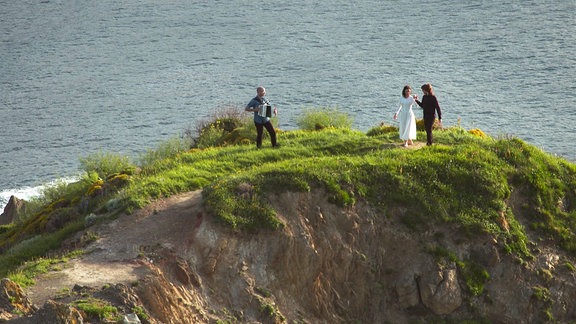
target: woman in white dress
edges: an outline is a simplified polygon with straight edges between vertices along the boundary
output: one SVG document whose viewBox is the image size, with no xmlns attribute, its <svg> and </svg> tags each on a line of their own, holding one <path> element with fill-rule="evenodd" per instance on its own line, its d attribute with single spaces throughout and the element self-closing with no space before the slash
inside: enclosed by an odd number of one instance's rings
<svg viewBox="0 0 576 324">
<path fill-rule="evenodd" d="M 400 106 L 398 110 L 394 115 L 394 120 L 399 119 L 399 136 L 404 142 L 403 146 L 406 147 L 409 145 L 413 145 L 413 140 L 416 139 L 416 123 L 415 116 L 413 112 L 412 107 L 415 103 L 415 99 L 410 96 L 412 90 L 410 86 L 406 85 L 403 89 L 402 93 L 402 97 L 400 99 Z"/>
</svg>

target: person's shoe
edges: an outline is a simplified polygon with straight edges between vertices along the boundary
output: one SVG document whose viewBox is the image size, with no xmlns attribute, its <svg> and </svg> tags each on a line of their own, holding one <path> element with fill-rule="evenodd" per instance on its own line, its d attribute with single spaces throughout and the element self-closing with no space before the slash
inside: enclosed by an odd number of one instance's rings
<svg viewBox="0 0 576 324">
<path fill-rule="evenodd" d="M 280 148 L 280 144 L 276 143 L 278 144 L 273 145 L 273 148 Z"/>
<path fill-rule="evenodd" d="M 405 143 L 401 146 L 405 147 L 408 147 L 408 143 Z"/>
</svg>

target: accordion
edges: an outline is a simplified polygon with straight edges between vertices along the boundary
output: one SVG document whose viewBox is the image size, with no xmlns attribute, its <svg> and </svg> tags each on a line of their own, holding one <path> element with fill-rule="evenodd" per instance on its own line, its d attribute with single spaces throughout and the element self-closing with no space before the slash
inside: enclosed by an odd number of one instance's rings
<svg viewBox="0 0 576 324">
<path fill-rule="evenodd" d="M 259 108 L 258 115 L 262 117 L 266 117 L 271 118 L 272 116 L 272 107 L 269 105 L 260 105 Z"/>
</svg>

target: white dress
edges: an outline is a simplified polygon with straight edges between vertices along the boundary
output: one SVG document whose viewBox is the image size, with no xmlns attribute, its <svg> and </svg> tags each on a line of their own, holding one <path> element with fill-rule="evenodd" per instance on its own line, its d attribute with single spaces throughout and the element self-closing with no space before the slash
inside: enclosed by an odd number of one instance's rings
<svg viewBox="0 0 576 324">
<path fill-rule="evenodd" d="M 411 97 L 406 98 L 401 96 L 400 102 L 400 106 L 396 114 L 399 121 L 399 138 L 405 141 L 416 139 L 416 123 L 415 116 L 411 107 L 415 104 L 415 100 Z"/>
</svg>

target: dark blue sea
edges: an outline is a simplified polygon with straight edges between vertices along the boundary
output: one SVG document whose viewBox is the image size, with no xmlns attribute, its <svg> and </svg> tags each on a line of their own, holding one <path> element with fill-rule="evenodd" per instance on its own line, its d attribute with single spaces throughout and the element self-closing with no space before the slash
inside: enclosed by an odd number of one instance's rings
<svg viewBox="0 0 576 324">
<path fill-rule="evenodd" d="M 257 85 L 266 85 L 269 99 L 279 108 L 280 129 L 297 129 L 295 121 L 304 108 L 327 107 L 342 109 L 353 117 L 355 128 L 365 131 L 384 121 L 391 124 L 403 86 L 408 83 L 418 90 L 422 83 L 432 83 L 442 107 L 444 126 L 460 125 L 468 129 L 479 128 L 490 135 L 518 137 L 552 154 L 576 161 L 576 1 L 497 1 L 475 0 L 386 1 L 378 0 L 209 1 L 91 0 L 0 0 L 0 209 L 12 193 L 24 199 L 52 180 L 74 177 L 79 170 L 79 158 L 101 151 L 123 154 L 136 158 L 147 150 L 191 128 L 221 107 L 242 107 L 254 96 Z"/>
</svg>

